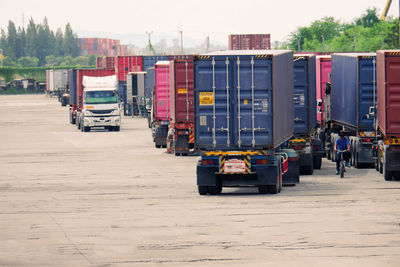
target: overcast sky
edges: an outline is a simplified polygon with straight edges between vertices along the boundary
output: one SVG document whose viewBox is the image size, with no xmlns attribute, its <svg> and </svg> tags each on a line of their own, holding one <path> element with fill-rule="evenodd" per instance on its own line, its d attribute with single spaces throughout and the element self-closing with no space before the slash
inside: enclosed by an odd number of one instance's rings
<svg viewBox="0 0 400 267">
<path fill-rule="evenodd" d="M 110 0 L 106 1 L 102 0 L 0 0 L 0 28 L 5 29 L 10 19 L 21 26 L 24 17 L 26 26 L 30 16 L 38 23 L 46 16 L 49 22 L 50 27 L 54 30 L 59 27 L 64 27 L 66 23 L 70 22 L 74 31 L 83 34 L 102 32 L 111 33 L 119 35 L 142 34 L 146 41 L 146 30 L 152 30 L 154 37 L 161 34 L 173 36 L 178 36 L 178 24 L 182 27 L 185 41 L 185 36 L 204 40 L 208 34 L 211 42 L 218 42 L 222 44 L 227 44 L 227 35 L 231 33 L 270 33 L 272 41 L 282 41 L 299 26 L 307 26 L 313 21 L 326 16 L 332 16 L 343 21 L 350 21 L 359 16 L 369 7 L 377 7 L 380 13 L 387 0 L 226 0 Z M 399 9 L 399 1 L 394 0 L 391 7 L 389 14 L 398 17 Z"/>
</svg>

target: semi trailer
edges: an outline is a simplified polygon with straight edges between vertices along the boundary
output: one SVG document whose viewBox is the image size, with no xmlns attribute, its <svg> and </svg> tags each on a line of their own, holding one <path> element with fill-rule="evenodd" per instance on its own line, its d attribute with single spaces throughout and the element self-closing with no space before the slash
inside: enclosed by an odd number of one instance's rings
<svg viewBox="0 0 400 267">
<path fill-rule="evenodd" d="M 253 51 L 224 51 L 197 56 L 194 63 L 195 91 L 195 146 L 201 153 L 196 170 L 198 191 L 200 195 L 221 193 L 223 187 L 257 186 L 260 193 L 277 193 L 281 191 L 282 185 L 282 177 L 288 170 L 289 155 L 284 150 L 293 135 L 294 127 L 293 82 L 293 55 L 291 51 L 285 50 L 255 50 Z"/>
</svg>

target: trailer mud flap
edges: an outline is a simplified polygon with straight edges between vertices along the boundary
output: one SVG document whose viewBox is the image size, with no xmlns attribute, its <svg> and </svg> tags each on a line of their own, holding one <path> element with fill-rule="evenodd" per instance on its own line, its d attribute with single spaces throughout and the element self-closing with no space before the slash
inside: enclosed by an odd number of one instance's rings
<svg viewBox="0 0 400 267">
<path fill-rule="evenodd" d="M 258 185 L 274 185 L 278 183 L 277 178 L 278 180 L 278 170 L 277 166 L 271 166 L 267 168 L 261 168 L 256 170 Z"/>
</svg>

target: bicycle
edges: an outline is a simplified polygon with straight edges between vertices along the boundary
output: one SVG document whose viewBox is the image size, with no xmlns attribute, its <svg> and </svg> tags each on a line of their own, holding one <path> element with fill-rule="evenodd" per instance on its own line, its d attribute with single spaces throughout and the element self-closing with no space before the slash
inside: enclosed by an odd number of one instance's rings
<svg viewBox="0 0 400 267">
<path fill-rule="evenodd" d="M 346 173 L 345 163 L 344 156 L 343 158 L 344 152 L 347 152 L 347 150 L 338 150 L 337 152 L 339 153 L 340 157 L 340 169 L 339 167 L 340 178 L 343 178 L 344 176 L 345 171 Z"/>
</svg>

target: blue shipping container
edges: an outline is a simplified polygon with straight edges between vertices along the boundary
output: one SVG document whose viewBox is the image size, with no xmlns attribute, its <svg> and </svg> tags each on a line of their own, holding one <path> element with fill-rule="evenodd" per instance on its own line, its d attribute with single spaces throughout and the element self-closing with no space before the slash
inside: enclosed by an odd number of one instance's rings
<svg viewBox="0 0 400 267">
<path fill-rule="evenodd" d="M 285 50 L 274 51 L 270 50 L 255 50 L 251 51 L 226 51 L 195 57 L 195 145 L 202 150 L 231 150 L 264 149 L 276 148 L 292 137 L 294 130 L 293 85 L 293 55 L 291 51 Z"/>
<path fill-rule="evenodd" d="M 76 99 L 77 89 L 77 70 L 75 69 L 72 69 L 68 70 L 68 80 L 69 96 L 70 94 L 69 100 L 69 104 L 72 105 L 76 105 L 77 103 Z"/>
<path fill-rule="evenodd" d="M 316 60 L 315 55 L 301 54 L 296 54 L 294 57 L 294 132 L 295 136 L 303 136 L 311 134 L 311 130 L 315 128 L 317 124 L 316 115 Z"/>
<path fill-rule="evenodd" d="M 153 68 L 157 61 L 161 61 L 168 60 L 168 56 L 143 56 L 143 70 L 146 70 L 148 68 Z"/>
<path fill-rule="evenodd" d="M 352 53 L 350 54 L 332 54 L 332 120 L 337 124 L 359 131 L 373 131 L 374 118 L 368 116 L 370 107 L 373 107 L 376 102 L 376 53 Z M 375 102 L 374 100 L 375 93 Z"/>
<path fill-rule="evenodd" d="M 145 77 L 145 89 L 144 96 L 147 98 L 152 98 L 153 93 L 153 89 L 155 82 L 155 76 L 154 67 L 150 67 L 152 68 L 147 68 L 146 71 L 147 73 Z"/>
</svg>

